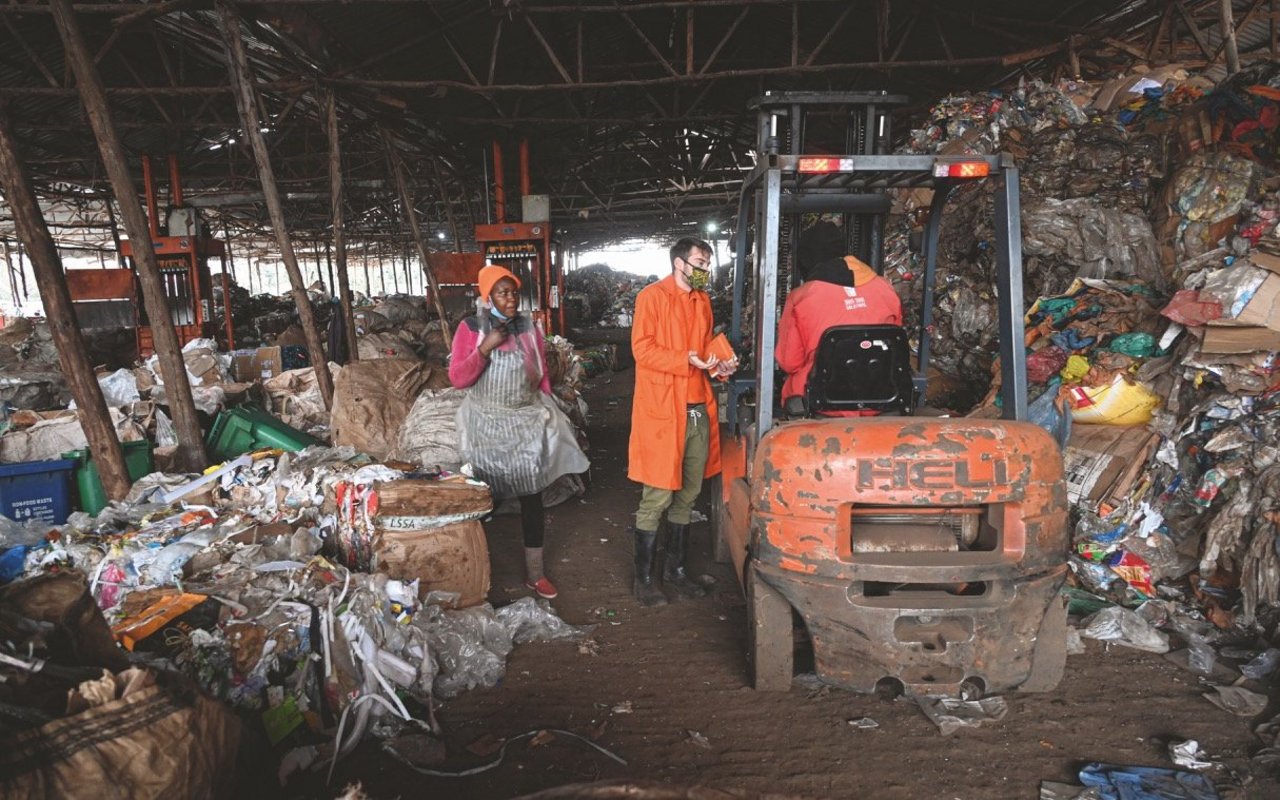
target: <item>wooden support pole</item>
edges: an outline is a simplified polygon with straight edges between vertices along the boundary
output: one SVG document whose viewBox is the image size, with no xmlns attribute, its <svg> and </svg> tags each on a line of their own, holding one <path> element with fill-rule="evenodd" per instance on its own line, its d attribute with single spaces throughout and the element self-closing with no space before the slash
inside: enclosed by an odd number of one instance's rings
<svg viewBox="0 0 1280 800">
<path fill-rule="evenodd" d="M 343 315 L 349 362 L 358 361 L 358 348 L 347 264 L 344 210 L 343 180 L 336 94 L 330 90 L 327 97 L 327 135 L 329 147 L 329 176 L 330 182 L 332 235 L 338 294 L 340 305 L 339 312 Z"/>
<path fill-rule="evenodd" d="M 452 351 L 452 331 L 440 292 L 440 287 L 428 260 L 426 247 L 405 175 L 404 167 L 386 129 L 382 127 L 381 133 L 391 164 L 403 208 L 422 264 L 422 268 L 430 289 L 434 306 L 441 322 L 442 332 L 446 349 Z"/>
<path fill-rule="evenodd" d="M 329 298 L 337 297 L 332 251 L 332 241 L 326 240 L 324 244 L 326 277 L 327 278 L 326 287 L 326 293 Z"/>
<path fill-rule="evenodd" d="M 178 439 L 177 463 L 180 469 L 196 473 L 207 465 L 202 433 L 191 389 L 154 252 L 150 244 L 149 226 L 129 173 L 125 152 L 109 112 L 103 86 L 68 0 L 51 0 L 50 7 L 65 50 L 67 63 L 75 75 L 76 83 L 121 212 L 126 232 L 135 244 L 135 261 L 161 372 Z"/>
<path fill-rule="evenodd" d="M 290 281 L 309 355 L 326 409 L 332 408 L 333 382 L 313 311 L 285 222 L 284 212 L 261 126 L 254 90 L 250 82 L 247 54 L 241 33 L 239 17 L 229 3 L 219 0 L 216 5 L 218 22 L 227 51 L 230 71 L 244 134 L 251 144 L 271 222 Z"/>
<path fill-rule="evenodd" d="M 26 278 L 25 248 L 20 238 L 17 243 L 18 267 L 18 276 L 20 281 L 23 300 L 23 303 L 29 302 L 29 290 Z"/>
<path fill-rule="evenodd" d="M 13 215 L 16 230 L 30 252 L 36 282 L 44 307 L 61 366 L 76 404 L 78 416 L 99 472 L 104 490 L 111 500 L 123 500 L 131 485 L 125 464 L 123 450 L 111 420 L 101 387 L 93 370 L 81 332 L 76 322 L 72 302 L 56 247 L 42 216 L 28 174 L 20 160 L 5 109 L 0 109 L 0 175 L 6 199 Z"/>
<path fill-rule="evenodd" d="M 3 249 L 3 255 L 8 272 L 9 282 L 11 289 L 11 298 L 15 309 L 20 308 L 20 303 L 18 299 L 18 288 L 14 265 L 11 257 L 10 242 L 6 239 L 2 241 Z"/>
<path fill-rule="evenodd" d="M 436 183 L 443 203 L 446 219 L 450 229 L 454 252 L 461 252 L 461 241 L 459 229 L 439 159 L 433 159 L 432 162 L 434 170 Z"/>
<path fill-rule="evenodd" d="M 1227 71 L 1228 75 L 1233 75 L 1239 71 L 1240 65 L 1235 26 L 1233 17 L 1232 0 L 1220 0 L 1220 17 L 1221 35 L 1225 48 Z"/>
</svg>

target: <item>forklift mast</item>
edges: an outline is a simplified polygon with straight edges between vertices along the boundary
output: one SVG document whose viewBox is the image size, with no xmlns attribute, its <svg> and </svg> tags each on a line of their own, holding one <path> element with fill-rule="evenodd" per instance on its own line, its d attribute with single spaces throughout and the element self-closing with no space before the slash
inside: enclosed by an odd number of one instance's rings
<svg viewBox="0 0 1280 800">
<path fill-rule="evenodd" d="M 890 111 L 907 103 L 907 97 L 880 92 L 769 92 L 749 104 L 757 113 L 755 167 L 744 181 L 735 227 L 732 338 L 735 350 L 741 352 L 747 275 L 751 271 L 754 291 L 754 374 L 742 374 L 731 382 L 727 416 L 732 429 L 753 423 L 755 438 L 763 436 L 774 424 L 774 401 L 777 385 L 774 355 L 780 306 L 792 283 L 795 244 L 804 213 L 841 213 L 850 252 L 881 273 L 884 266 L 884 221 L 890 210 L 889 189 L 933 189 L 933 198 L 923 233 L 923 290 L 920 297 L 920 327 L 912 381 L 917 398 L 925 395 L 933 322 L 938 234 L 947 197 L 962 181 L 991 180 L 995 186 L 994 220 L 998 302 L 1002 413 L 1005 419 L 1027 420 L 1018 168 L 1008 154 L 968 156 L 890 155 Z M 754 419 L 739 419 L 739 400 L 754 391 Z M 749 248 L 749 231 L 754 231 L 754 248 Z"/>
</svg>

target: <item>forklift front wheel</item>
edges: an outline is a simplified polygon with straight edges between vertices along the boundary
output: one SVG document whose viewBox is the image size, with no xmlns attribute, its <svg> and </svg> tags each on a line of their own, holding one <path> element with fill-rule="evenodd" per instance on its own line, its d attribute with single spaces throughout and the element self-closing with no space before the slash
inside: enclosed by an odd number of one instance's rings
<svg viewBox="0 0 1280 800">
<path fill-rule="evenodd" d="M 751 562 L 747 567 L 747 597 L 750 669 L 754 689 L 758 691 L 789 691 L 792 682 L 793 664 L 792 608 L 784 596 L 764 581 Z"/>
</svg>

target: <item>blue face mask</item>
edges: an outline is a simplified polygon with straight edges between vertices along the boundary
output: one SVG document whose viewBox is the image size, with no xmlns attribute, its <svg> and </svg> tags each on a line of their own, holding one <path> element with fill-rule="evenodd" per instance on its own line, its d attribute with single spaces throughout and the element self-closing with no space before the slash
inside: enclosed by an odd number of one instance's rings
<svg viewBox="0 0 1280 800">
<path fill-rule="evenodd" d="M 491 307 L 490 310 L 491 315 L 495 317 L 504 323 L 510 321 L 511 318 L 505 315 L 495 307 Z"/>
</svg>

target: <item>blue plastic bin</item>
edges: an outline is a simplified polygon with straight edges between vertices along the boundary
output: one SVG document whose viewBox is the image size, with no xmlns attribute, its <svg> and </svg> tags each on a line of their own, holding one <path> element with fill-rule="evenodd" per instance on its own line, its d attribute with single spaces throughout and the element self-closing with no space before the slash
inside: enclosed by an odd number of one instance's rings
<svg viewBox="0 0 1280 800">
<path fill-rule="evenodd" d="M 13 464 L 0 464 L 0 513 L 20 523 L 34 518 L 55 525 L 64 524 L 71 510 L 71 488 L 73 471 L 78 462 L 72 458 Z"/>
</svg>

